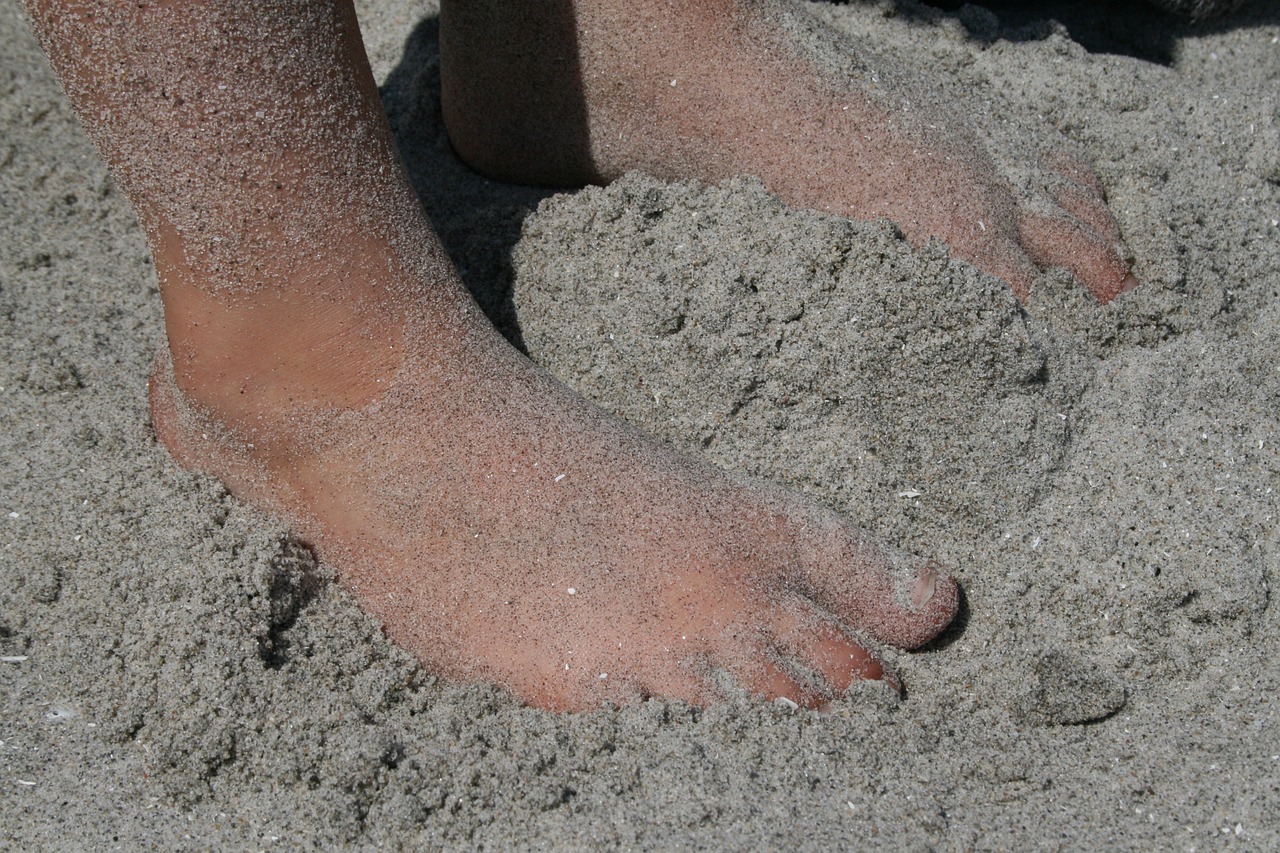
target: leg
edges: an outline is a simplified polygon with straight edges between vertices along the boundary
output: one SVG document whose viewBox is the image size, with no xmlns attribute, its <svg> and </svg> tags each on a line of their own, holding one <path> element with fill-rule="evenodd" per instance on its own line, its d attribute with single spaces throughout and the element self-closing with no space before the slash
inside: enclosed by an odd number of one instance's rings
<svg viewBox="0 0 1280 853">
<path fill-rule="evenodd" d="M 1103 302 L 1137 284 L 1117 248 L 1121 238 L 1091 171 L 1074 163 L 1053 164 L 1051 176 L 1059 212 L 1048 214 L 1020 208 L 968 127 L 890 68 L 864 66 L 854 46 L 838 43 L 836 34 L 805 31 L 809 23 L 783 0 L 551 0 L 517 4 L 504 0 L 443 0 L 441 38 L 445 121 L 459 155 L 481 172 L 516 182 L 567 184 L 610 180 L 633 168 L 666 178 L 697 177 L 711 182 L 742 173 L 757 175 L 787 202 L 860 219 L 892 218 L 915 243 L 939 237 L 961 258 L 1006 280 L 1021 298 L 1028 292 L 1040 265 L 1064 265 Z"/>
<path fill-rule="evenodd" d="M 847 632 L 851 629 L 908 648 L 927 641 L 952 618 L 957 586 L 932 566 L 888 555 L 839 519 L 788 496 L 740 483 L 653 443 L 574 397 L 503 342 L 466 296 L 403 176 L 347 0 L 160 3 L 30 0 L 35 27 L 78 112 L 133 204 L 151 242 L 164 301 L 169 347 L 152 381 L 156 433 L 180 463 L 219 476 L 237 495 L 279 513 L 312 542 L 362 604 L 384 621 L 388 634 L 445 676 L 494 680 L 538 706 L 573 709 L 647 694 L 712 702 L 707 673 L 727 669 L 754 693 L 817 704 L 861 678 L 881 678 L 881 664 Z"/>
</svg>

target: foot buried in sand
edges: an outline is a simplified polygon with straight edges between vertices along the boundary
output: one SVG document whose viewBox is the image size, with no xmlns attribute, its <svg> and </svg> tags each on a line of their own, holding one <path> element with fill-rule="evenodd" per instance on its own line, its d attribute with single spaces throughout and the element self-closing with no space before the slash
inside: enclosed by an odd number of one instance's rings
<svg viewBox="0 0 1280 853">
<path fill-rule="evenodd" d="M 633 169 L 667 179 L 692 178 L 713 182 L 744 173 L 758 177 L 788 203 L 862 220 L 890 218 L 914 244 L 940 238 L 955 256 L 1005 280 L 1020 298 L 1026 297 L 1041 267 L 1064 266 L 1102 303 L 1137 285 L 1118 228 L 1107 207 L 1101 184 L 1087 164 L 1061 150 L 1050 154 L 1034 183 L 1035 196 L 1019 202 L 970 128 L 918 85 L 783 0 L 651 0 L 641 3 L 593 0 L 527 6 L 495 0 L 469 2 L 442 2 L 441 50 L 444 118 L 451 139 L 461 158 L 483 173 L 506 181 L 563 186 L 612 180 Z"/>
<path fill-rule="evenodd" d="M 236 415 L 199 404 L 203 385 L 189 372 L 181 382 L 194 393 L 182 394 L 164 364 L 152 384 L 156 433 L 181 463 L 218 476 L 237 494 L 286 518 L 339 572 L 340 581 L 385 625 L 389 635 L 442 675 L 501 683 L 532 704 L 555 709 L 576 709 L 656 695 L 712 703 L 717 672 L 726 672 L 752 694 L 815 706 L 835 698 L 855 680 L 887 677 L 879 660 L 850 631 L 905 648 L 925 643 L 950 621 L 956 606 L 957 586 L 933 565 L 889 554 L 837 517 L 782 493 L 741 483 L 655 443 L 585 403 L 512 350 L 468 308 L 447 338 L 403 322 L 402 364 L 381 382 L 372 378 L 367 402 L 356 408 L 327 407 L 323 391 L 302 407 L 254 405 Z M 293 377 L 303 387 L 318 388 L 317 380 Z"/>
<path fill-rule="evenodd" d="M 30 13 L 59 77 L 148 234 L 160 283 L 169 348 L 152 383 L 155 431 L 179 463 L 219 477 L 236 494 L 287 519 L 335 568 L 342 583 L 432 670 L 454 678 L 492 680 L 539 707 L 575 709 L 651 696 L 710 703 L 725 672 L 752 694 L 819 706 L 861 679 L 891 678 L 859 637 L 907 648 L 927 642 L 951 620 L 958 602 L 956 583 L 933 564 L 891 554 L 833 515 L 789 495 L 742 483 L 652 442 L 575 397 L 500 339 L 467 296 L 403 174 L 348 2 L 313 0 L 193 4 L 90 3 L 93 14 L 62 14 L 69 4 L 32 0 Z"/>
</svg>

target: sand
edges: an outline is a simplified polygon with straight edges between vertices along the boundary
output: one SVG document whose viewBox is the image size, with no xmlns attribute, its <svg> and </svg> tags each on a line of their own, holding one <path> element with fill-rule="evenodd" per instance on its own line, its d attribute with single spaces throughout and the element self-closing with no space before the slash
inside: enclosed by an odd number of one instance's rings
<svg viewBox="0 0 1280 853">
<path fill-rule="evenodd" d="M 954 565 L 968 598 L 960 627 L 921 653 L 887 653 L 909 687 L 902 701 L 877 684 L 857 687 L 827 715 L 738 701 L 700 711 L 672 702 L 563 717 L 523 708 L 495 688 L 442 685 L 391 644 L 281 526 L 171 462 L 148 428 L 145 380 L 162 332 L 155 279 L 136 223 L 73 119 L 12 0 L 0 3 L 0 293 L 0 848 L 53 850 L 614 847 L 984 850 L 1280 850 L 1280 619 L 1272 600 L 1280 574 L 1280 114 L 1280 12 L 1259 2 L 1221 22 L 1185 25 L 1144 7 L 1064 2 L 943 12 L 907 3 L 812 5 L 815 14 L 940 81 L 941 92 L 1016 141 L 1038 121 L 1059 129 L 1096 163 L 1145 285 L 1100 309 L 1060 271 L 1045 275 L 1023 307 L 998 283 L 929 246 L 913 250 L 888 223 L 855 223 L 786 208 L 750 178 L 710 187 L 631 175 L 609 187 L 556 195 L 483 181 L 452 159 L 438 121 L 433 4 L 360 3 L 371 56 L 415 183 L 479 300 L 509 336 L 571 386 L 652 433 L 723 467 L 788 484 L 846 513 L 887 542 Z"/>
</svg>

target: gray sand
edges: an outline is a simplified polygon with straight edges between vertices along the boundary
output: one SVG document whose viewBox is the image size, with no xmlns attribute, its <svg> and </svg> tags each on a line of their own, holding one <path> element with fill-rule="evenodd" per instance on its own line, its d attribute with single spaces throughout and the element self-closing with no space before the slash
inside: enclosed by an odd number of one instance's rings
<svg viewBox="0 0 1280 853">
<path fill-rule="evenodd" d="M 885 541 L 954 565 L 969 599 L 961 629 L 919 654 L 888 653 L 910 688 L 902 702 L 877 685 L 859 686 L 827 716 L 741 702 L 699 711 L 664 703 L 564 717 L 521 708 L 498 690 L 440 684 L 392 645 L 275 522 L 231 499 L 217 484 L 177 469 L 147 426 L 145 377 L 161 334 L 159 299 L 141 234 L 72 117 L 12 2 L 0 3 L 0 444 L 0 846 L 16 849 L 302 849 L 495 846 L 870 847 L 893 849 L 1280 849 L 1280 620 L 1270 592 L 1280 576 L 1280 368 L 1280 14 L 1265 2 L 1218 23 L 1183 25 L 1141 6 L 1101 16 L 1069 1 L 1030 12 L 815 5 L 817 14 L 925 69 L 948 73 L 943 91 L 1012 136 L 1041 118 L 1073 139 L 1097 165 L 1146 285 L 1099 309 L 1060 272 L 1043 276 L 1027 305 L 933 245 L 915 251 L 886 223 L 859 224 L 787 209 L 750 179 L 709 187 L 630 176 L 611 187 L 553 196 L 478 180 L 449 157 L 436 113 L 434 12 L 430 5 L 360 6 L 387 105 L 420 192 L 484 307 L 535 359 L 603 406 L 716 465 L 789 484 L 845 512 Z"/>
</svg>

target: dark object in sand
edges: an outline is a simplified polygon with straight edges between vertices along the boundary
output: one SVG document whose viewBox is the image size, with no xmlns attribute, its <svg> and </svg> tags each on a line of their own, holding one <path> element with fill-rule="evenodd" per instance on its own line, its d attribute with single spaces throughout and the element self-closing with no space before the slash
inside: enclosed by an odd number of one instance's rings
<svg viewBox="0 0 1280 853">
<path fill-rule="evenodd" d="M 1190 21 L 1200 21 L 1226 15 L 1235 11 L 1247 4 L 1251 0 L 1145 0 L 1150 5 L 1159 8 L 1171 14 Z M 949 11 L 955 11 L 970 4 L 971 0 L 922 0 L 925 4 Z M 973 0 L 973 4 L 978 6 L 995 5 L 997 13 L 1000 7 L 1008 4 L 995 0 Z"/>
<path fill-rule="evenodd" d="M 1152 4 L 1173 14 L 1192 20 L 1197 21 L 1220 16 L 1235 11 L 1244 5 L 1249 0 L 1147 0 Z"/>
</svg>

